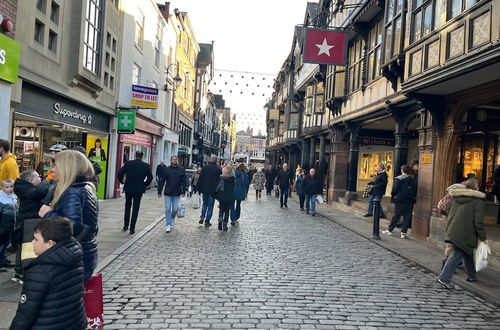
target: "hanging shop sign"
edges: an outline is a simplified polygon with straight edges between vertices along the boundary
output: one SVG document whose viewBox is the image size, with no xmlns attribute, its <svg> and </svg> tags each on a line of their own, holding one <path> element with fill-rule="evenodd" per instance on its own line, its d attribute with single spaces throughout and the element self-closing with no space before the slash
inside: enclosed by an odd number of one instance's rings
<svg viewBox="0 0 500 330">
<path fill-rule="evenodd" d="M 368 137 L 362 137 L 361 136 L 360 141 L 361 146 L 395 146 L 395 140 L 393 139 L 372 138 Z"/>
<path fill-rule="evenodd" d="M 136 131 L 135 134 L 121 135 L 120 140 L 120 142 L 125 143 L 150 147 L 153 145 L 153 140 L 151 135 L 138 131 Z"/>
<path fill-rule="evenodd" d="M 346 65 L 347 55 L 347 35 L 345 31 L 333 30 L 310 28 L 305 28 L 304 39 L 303 63 L 310 63 L 330 65 Z"/>
<path fill-rule="evenodd" d="M 109 126 L 110 116 L 100 111 L 94 109 L 55 93 L 31 84 L 24 80 L 22 90 L 21 103 L 15 108 L 15 112 L 29 115 L 37 118 L 49 120 L 85 129 L 90 129 L 105 132 L 109 132 Z"/>
<path fill-rule="evenodd" d="M 280 116 L 279 115 L 279 110 L 277 109 L 270 109 L 269 112 L 269 120 L 279 120 Z"/>
<path fill-rule="evenodd" d="M 117 115 L 117 121 L 118 125 L 117 130 L 118 134 L 133 134 L 135 131 L 136 115 L 136 111 L 134 110 L 118 110 Z"/>
<path fill-rule="evenodd" d="M 420 164 L 431 164 L 432 162 L 432 154 L 428 153 L 423 153 L 425 154 L 421 154 L 420 159 Z"/>
<path fill-rule="evenodd" d="M 139 115 L 136 119 L 135 122 L 135 128 L 158 136 L 162 136 L 162 126 L 144 119 Z"/>
<path fill-rule="evenodd" d="M 158 105 L 158 89 L 152 87 L 137 85 L 132 85 L 132 93 L 131 104 L 136 106 L 148 108 L 156 109 Z"/>
<path fill-rule="evenodd" d="M 17 83 L 19 65 L 20 49 L 20 44 L 17 42 L 0 33 L 0 79 L 13 83 Z"/>
</svg>

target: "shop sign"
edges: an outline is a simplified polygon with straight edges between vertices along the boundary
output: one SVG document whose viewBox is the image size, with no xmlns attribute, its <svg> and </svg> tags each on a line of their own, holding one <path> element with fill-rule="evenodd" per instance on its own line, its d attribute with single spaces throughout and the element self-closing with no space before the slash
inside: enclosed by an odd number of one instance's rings
<svg viewBox="0 0 500 330">
<path fill-rule="evenodd" d="M 123 135 L 120 136 L 120 141 L 123 143 L 127 143 L 136 145 L 140 145 L 148 147 L 151 147 L 153 144 L 152 140 L 152 136 L 148 134 L 140 132 L 141 131 L 136 131 L 135 134 L 131 134 Z"/>
<path fill-rule="evenodd" d="M 395 144 L 395 140 L 393 139 L 370 138 L 367 137 L 362 137 L 360 142 L 362 146 L 374 145 L 377 146 L 394 146 Z"/>
<path fill-rule="evenodd" d="M 104 137 L 89 135 L 88 134 L 86 142 L 86 150 L 88 157 L 98 163 L 102 171 L 98 176 L 99 180 L 97 195 L 99 199 L 105 199 L 105 189 L 107 182 L 107 166 L 108 164 L 106 155 L 109 150 L 108 145 L 108 139 Z"/>
<path fill-rule="evenodd" d="M 87 122 L 90 126 L 92 123 L 92 115 L 90 114 L 85 114 L 76 110 L 66 108 L 59 103 L 57 102 L 53 104 L 53 110 L 54 114 L 58 115 L 64 118 L 67 117 L 73 118 L 77 120 L 82 122 L 83 124 L 87 124 Z"/>
<path fill-rule="evenodd" d="M 135 128 L 143 131 L 149 133 L 160 136 L 162 136 L 162 126 L 159 125 L 146 120 L 138 116 L 135 123 Z"/>
<path fill-rule="evenodd" d="M 432 162 L 432 155 L 429 153 L 424 153 L 426 154 L 422 154 L 421 157 L 420 164 L 431 164 Z"/>
<path fill-rule="evenodd" d="M 279 110 L 277 109 L 270 109 L 269 114 L 269 120 L 279 120 Z"/>
<path fill-rule="evenodd" d="M 20 49 L 20 44 L 17 42 L 0 33 L 0 79 L 13 83 L 17 83 L 19 65 Z"/>
<path fill-rule="evenodd" d="M 136 111 L 134 110 L 118 110 L 117 115 L 117 120 L 118 124 L 117 131 L 118 129 L 118 134 L 133 134 L 135 130 L 136 115 Z"/>
<path fill-rule="evenodd" d="M 148 108 L 156 109 L 158 105 L 158 89 L 152 87 L 137 85 L 132 85 L 132 93 L 131 104 L 136 106 Z"/>
</svg>

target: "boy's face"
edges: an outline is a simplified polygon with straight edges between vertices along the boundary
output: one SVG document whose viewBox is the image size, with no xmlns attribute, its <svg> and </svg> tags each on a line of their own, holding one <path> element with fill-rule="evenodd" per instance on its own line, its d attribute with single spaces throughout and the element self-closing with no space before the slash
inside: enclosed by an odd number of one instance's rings
<svg viewBox="0 0 500 330">
<path fill-rule="evenodd" d="M 34 251 L 36 255 L 40 255 L 50 248 L 55 245 L 55 242 L 51 240 L 45 242 L 42 236 L 39 232 L 35 232 L 34 234 L 34 238 L 32 242 L 32 243 L 34 247 Z"/>
<path fill-rule="evenodd" d="M 3 192 L 9 195 L 11 195 L 13 193 L 14 189 L 14 185 L 11 183 L 6 183 L 4 182 L 2 186 L 2 188 Z"/>
</svg>

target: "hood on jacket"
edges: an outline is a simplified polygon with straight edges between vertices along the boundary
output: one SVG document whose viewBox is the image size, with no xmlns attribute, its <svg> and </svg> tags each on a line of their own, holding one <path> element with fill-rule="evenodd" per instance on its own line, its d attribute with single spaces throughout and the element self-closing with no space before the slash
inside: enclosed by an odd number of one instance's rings
<svg viewBox="0 0 500 330">
<path fill-rule="evenodd" d="M 466 189 L 464 184 L 458 183 L 454 183 L 456 184 L 453 184 L 447 188 L 446 189 L 448 192 L 452 189 Z"/>
<path fill-rule="evenodd" d="M 481 192 L 476 190 L 470 189 L 454 188 L 456 189 L 450 189 L 449 192 L 450 196 L 453 197 L 454 201 L 460 204 L 468 202 L 472 199 L 475 198 L 479 199 L 483 199 L 485 198 L 485 194 Z"/>
<path fill-rule="evenodd" d="M 82 261 L 83 256 L 83 252 L 82 248 L 80 244 L 77 240 L 72 237 L 56 244 L 51 248 L 47 250 L 36 258 L 35 261 L 38 263 L 59 265 L 62 266 L 72 266 Z"/>
<path fill-rule="evenodd" d="M 398 176 L 397 175 L 396 179 L 403 180 L 409 177 L 411 177 L 411 176 L 406 174 L 402 174 Z"/>
<path fill-rule="evenodd" d="M 22 200 L 31 198 L 30 197 L 30 190 L 36 186 L 31 183 L 31 182 L 19 178 L 15 180 L 14 189 L 14 193 Z"/>
<path fill-rule="evenodd" d="M 10 153 L 8 153 L 8 154 L 1 158 L 0 157 L 0 162 L 4 161 L 8 159 L 13 159 L 15 162 L 17 159 L 17 158 L 14 154 Z"/>
</svg>

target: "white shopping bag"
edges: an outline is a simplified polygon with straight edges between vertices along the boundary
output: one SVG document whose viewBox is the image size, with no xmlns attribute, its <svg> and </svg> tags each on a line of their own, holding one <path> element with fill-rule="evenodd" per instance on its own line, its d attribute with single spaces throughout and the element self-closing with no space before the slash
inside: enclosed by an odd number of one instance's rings
<svg viewBox="0 0 500 330">
<path fill-rule="evenodd" d="M 201 201 L 200 202 L 201 198 L 200 195 L 198 193 L 194 193 L 191 197 L 191 201 L 190 203 L 192 208 L 194 209 L 198 209 L 200 207 Z"/>
<path fill-rule="evenodd" d="M 177 215 L 179 219 L 185 216 L 186 211 L 185 198 L 183 197 L 182 196 L 179 202 Z"/>
<path fill-rule="evenodd" d="M 482 242 L 480 242 L 474 254 L 474 260 L 476 272 L 478 272 L 482 270 L 487 267 L 488 261 L 488 254 L 492 254 L 491 253 L 490 247 L 486 243 Z"/>
<path fill-rule="evenodd" d="M 319 205 L 320 204 L 324 203 L 324 200 L 321 195 L 316 195 L 316 201 Z"/>
</svg>

